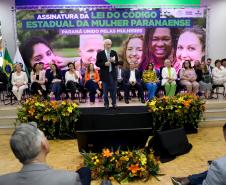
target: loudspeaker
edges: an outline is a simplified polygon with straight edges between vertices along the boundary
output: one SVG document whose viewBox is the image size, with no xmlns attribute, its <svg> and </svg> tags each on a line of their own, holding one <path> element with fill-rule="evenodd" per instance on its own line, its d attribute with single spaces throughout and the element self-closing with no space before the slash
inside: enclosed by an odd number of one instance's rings
<svg viewBox="0 0 226 185">
<path fill-rule="evenodd" d="M 92 151 L 93 152 L 101 152 L 103 148 L 108 148 L 116 150 L 119 148 L 123 150 L 140 148 L 144 148 L 149 136 L 152 134 L 152 127 L 148 128 L 141 128 L 121 129 L 99 130 L 81 130 L 77 131 L 77 137 L 78 147 L 80 152 L 84 151 L 88 152 Z"/>
<path fill-rule="evenodd" d="M 160 156 L 160 161 L 163 162 L 167 162 L 174 159 L 176 156 L 181 155 L 187 153 L 191 150 L 192 146 L 188 141 L 187 137 L 183 128 L 177 128 L 179 129 L 175 129 L 163 131 L 158 131 L 150 141 L 148 147 L 153 149 L 155 154 L 155 155 Z"/>
<path fill-rule="evenodd" d="M 124 150 L 136 148 L 143 148 L 145 145 L 150 135 L 153 135 L 153 131 L 152 114 L 148 111 L 146 106 L 127 106 L 123 107 L 119 107 L 115 110 L 106 110 L 102 107 L 90 108 L 80 108 L 81 113 L 79 119 L 77 123 L 77 129 L 76 133 L 79 150 L 80 152 L 84 150 L 87 152 L 91 151 L 96 152 L 101 152 L 103 148 L 118 149 L 120 146 L 120 149 Z"/>
</svg>

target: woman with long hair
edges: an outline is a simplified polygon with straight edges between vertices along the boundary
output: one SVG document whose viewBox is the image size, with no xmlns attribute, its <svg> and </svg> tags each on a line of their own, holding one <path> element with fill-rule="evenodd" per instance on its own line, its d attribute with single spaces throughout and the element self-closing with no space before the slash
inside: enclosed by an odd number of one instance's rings
<svg viewBox="0 0 226 185">
<path fill-rule="evenodd" d="M 200 87 L 200 91 L 205 93 L 204 94 L 205 98 L 208 99 L 210 95 L 212 88 L 212 81 L 211 76 L 209 72 L 208 68 L 205 62 L 203 60 L 200 65 L 198 69 L 196 69 L 197 79 L 198 84 L 199 82 Z"/>
<path fill-rule="evenodd" d="M 180 82 L 182 86 L 186 86 L 187 92 L 190 93 L 197 94 L 199 90 L 199 83 L 196 81 L 197 77 L 197 76 L 194 69 L 192 68 L 191 63 L 189 60 L 185 60 L 187 61 L 184 61 L 182 68 L 180 71 L 179 75 L 180 77 Z"/>
<path fill-rule="evenodd" d="M 87 68 L 87 70 L 85 74 L 85 86 L 88 90 L 89 91 L 90 103 L 93 104 L 95 103 L 95 98 L 96 92 L 99 96 L 100 92 L 100 87 L 101 87 L 100 83 L 100 79 L 98 71 L 95 69 L 94 68 L 94 64 L 90 63 Z"/>
<path fill-rule="evenodd" d="M 46 89 L 45 84 L 45 71 L 41 70 L 40 65 L 41 64 L 35 63 L 32 70 L 30 75 L 31 81 L 31 90 L 32 94 L 36 95 L 37 94 L 41 96 L 45 94 Z"/>
<path fill-rule="evenodd" d="M 50 98 L 55 98 L 55 100 L 60 100 L 61 89 L 62 77 L 61 72 L 58 68 L 56 64 L 51 64 L 50 68 L 50 72 L 46 77 L 48 81 L 48 84 L 50 88 L 50 95 L 49 93 Z"/>
<path fill-rule="evenodd" d="M 154 70 L 154 65 L 153 63 L 149 63 L 147 68 L 144 71 L 142 75 L 142 78 L 145 85 L 148 91 L 148 99 L 150 100 L 154 98 L 155 93 L 157 89 L 157 84 L 159 81 L 159 79 L 157 77 L 157 73 L 155 69 Z"/>
<path fill-rule="evenodd" d="M 65 84 L 68 90 L 69 88 L 71 95 L 71 96 L 72 101 L 75 97 L 75 93 L 79 90 L 79 83 L 80 75 L 78 70 L 76 70 L 74 63 L 69 63 L 68 66 L 69 70 L 65 73 Z"/>
</svg>

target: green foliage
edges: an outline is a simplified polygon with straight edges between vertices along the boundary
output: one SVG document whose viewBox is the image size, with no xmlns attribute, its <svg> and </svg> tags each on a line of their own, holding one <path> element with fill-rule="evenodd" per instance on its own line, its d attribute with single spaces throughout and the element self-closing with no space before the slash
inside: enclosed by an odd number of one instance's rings
<svg viewBox="0 0 226 185">
<path fill-rule="evenodd" d="M 84 159 L 84 164 L 91 169 L 92 173 L 92 179 L 99 179 L 97 178 L 106 179 L 110 179 L 110 180 L 114 179 L 120 183 L 123 182 L 127 182 L 136 180 L 140 179 L 146 181 L 152 176 L 157 176 L 159 171 L 159 162 L 154 156 L 153 152 L 148 150 L 142 149 L 129 151 L 123 151 L 119 150 L 115 151 L 112 151 L 108 149 L 103 149 L 101 153 L 89 153 L 83 152 L 82 155 Z"/>
<path fill-rule="evenodd" d="M 32 121 L 34 121 L 38 123 L 38 127 L 44 132 L 48 139 L 63 138 L 73 138 L 75 137 L 76 129 L 76 124 L 75 124 L 79 115 L 79 111 L 78 106 L 75 102 L 71 101 L 61 101 L 63 102 L 55 101 L 40 101 L 40 97 L 32 97 L 34 98 L 29 98 L 23 103 L 21 108 L 19 108 L 17 113 L 18 119 L 20 122 L 24 123 Z"/>
<path fill-rule="evenodd" d="M 152 112 L 153 118 L 153 122 L 156 130 L 175 129 L 173 128 L 187 127 L 198 128 L 199 121 L 200 121 L 203 115 L 203 113 L 205 109 L 205 102 L 202 100 L 197 96 L 189 94 L 181 94 L 173 97 L 169 97 L 165 96 L 161 98 L 156 98 L 153 100 L 147 103 L 150 112 Z"/>
</svg>

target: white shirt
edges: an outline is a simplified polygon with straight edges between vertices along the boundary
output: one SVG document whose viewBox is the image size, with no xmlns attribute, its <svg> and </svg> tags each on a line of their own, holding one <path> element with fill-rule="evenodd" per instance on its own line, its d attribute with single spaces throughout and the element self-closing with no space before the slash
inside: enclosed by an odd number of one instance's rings
<svg viewBox="0 0 226 185">
<path fill-rule="evenodd" d="M 214 67 L 212 73 L 214 82 L 216 80 L 219 80 L 226 77 L 226 69 L 222 66 L 220 66 L 220 70 L 218 67 Z"/>
<path fill-rule="evenodd" d="M 121 68 L 118 68 L 117 79 L 118 80 L 122 80 L 122 74 L 121 76 L 122 70 Z"/>
<path fill-rule="evenodd" d="M 136 82 L 135 71 L 135 69 L 130 71 L 130 75 L 129 82 Z"/>
<path fill-rule="evenodd" d="M 25 72 L 21 71 L 19 75 L 18 74 L 17 72 L 12 73 L 12 84 L 15 85 L 18 83 L 24 83 L 22 84 L 27 85 L 28 81 L 28 80 L 27 76 Z"/>
<path fill-rule="evenodd" d="M 65 83 L 67 84 L 68 81 L 72 81 L 78 83 L 79 83 L 79 75 L 80 77 L 79 71 L 76 70 L 75 72 L 78 78 L 76 78 L 75 74 L 73 74 L 68 71 L 66 72 L 65 77 Z"/>
<path fill-rule="evenodd" d="M 105 53 L 108 61 L 110 58 L 111 49 L 110 51 L 106 50 L 105 49 Z M 109 56 L 108 54 L 109 52 Z"/>
</svg>

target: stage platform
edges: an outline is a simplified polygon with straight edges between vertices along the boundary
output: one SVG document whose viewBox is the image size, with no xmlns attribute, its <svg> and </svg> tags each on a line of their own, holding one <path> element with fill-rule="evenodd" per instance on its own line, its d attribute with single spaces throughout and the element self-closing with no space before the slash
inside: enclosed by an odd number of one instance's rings
<svg viewBox="0 0 226 185">
<path fill-rule="evenodd" d="M 87 108 L 80 108 L 81 113 L 77 123 L 77 137 L 78 141 L 79 151 L 86 150 L 98 151 L 105 147 L 112 147 L 117 149 L 119 147 L 127 149 L 128 148 L 140 148 L 144 147 L 149 136 L 152 135 L 153 128 L 152 121 L 152 116 L 150 112 L 148 112 L 147 107 L 143 105 L 144 106 L 123 106 L 119 107 L 115 110 L 113 109 L 107 110 L 103 107 Z"/>
<path fill-rule="evenodd" d="M 223 126 L 224 123 L 226 123 L 226 101 L 222 99 L 217 99 L 219 100 L 207 100 L 206 103 L 206 110 L 204 114 L 204 119 L 200 122 L 200 127 L 210 127 Z M 16 113 L 18 108 L 21 106 L 16 104 L 12 105 L 4 105 L 1 100 L 0 102 L 0 134 L 11 134 L 13 130 L 15 127 L 14 125 L 16 121 L 17 115 Z M 139 102 L 137 98 L 133 98 L 128 105 L 124 103 L 126 102 L 122 101 L 116 101 L 120 111 L 120 107 L 144 107 L 145 105 L 140 102 Z M 97 98 L 95 104 L 90 104 L 88 98 L 86 103 L 80 103 L 79 106 L 81 109 L 84 108 L 88 108 L 92 109 L 99 108 L 103 107 L 103 101 L 99 102 Z"/>
</svg>

